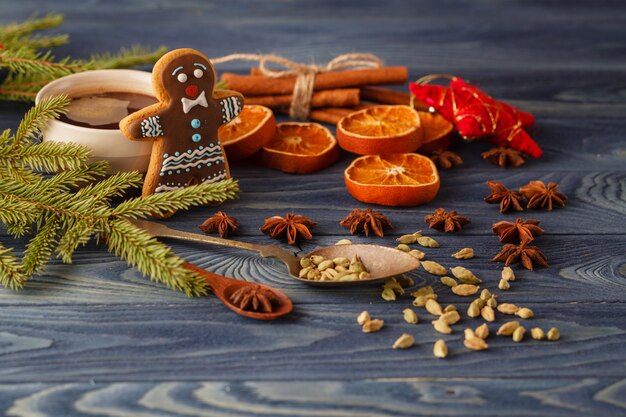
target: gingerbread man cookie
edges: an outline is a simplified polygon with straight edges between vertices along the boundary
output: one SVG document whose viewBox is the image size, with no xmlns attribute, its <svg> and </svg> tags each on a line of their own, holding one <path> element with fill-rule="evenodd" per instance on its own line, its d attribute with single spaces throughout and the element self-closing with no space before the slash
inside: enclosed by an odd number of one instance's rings
<svg viewBox="0 0 626 417">
<path fill-rule="evenodd" d="M 237 92 L 225 90 L 214 91 L 215 74 L 211 63 L 208 58 L 196 50 L 186 48 L 172 51 L 164 55 L 155 65 L 152 76 L 153 89 L 159 102 L 130 115 L 120 121 L 120 129 L 128 139 L 142 141 L 147 140 L 154 141 L 151 156 L 142 192 L 143 196 L 161 192 L 174 190 L 194 184 L 219 181 L 230 177 L 228 164 L 217 134 L 219 126 L 236 117 L 243 107 L 243 97 Z"/>
</svg>

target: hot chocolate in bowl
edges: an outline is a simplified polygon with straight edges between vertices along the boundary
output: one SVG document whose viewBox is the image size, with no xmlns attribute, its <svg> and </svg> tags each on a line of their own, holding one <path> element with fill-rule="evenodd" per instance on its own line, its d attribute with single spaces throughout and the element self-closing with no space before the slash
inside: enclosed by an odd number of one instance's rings
<svg viewBox="0 0 626 417">
<path fill-rule="evenodd" d="M 111 166 L 110 173 L 135 170 L 145 172 L 149 163 L 152 142 L 131 141 L 124 136 L 119 129 L 118 124 L 121 119 L 131 113 L 156 102 L 151 88 L 151 74 L 143 71 L 115 69 L 111 70 L 97 70 L 74 74 L 52 81 L 40 90 L 36 97 L 36 104 L 44 98 L 64 94 L 72 99 L 67 115 L 50 122 L 43 133 L 43 141 L 73 142 L 87 146 L 91 151 L 92 160 L 107 160 Z"/>
</svg>

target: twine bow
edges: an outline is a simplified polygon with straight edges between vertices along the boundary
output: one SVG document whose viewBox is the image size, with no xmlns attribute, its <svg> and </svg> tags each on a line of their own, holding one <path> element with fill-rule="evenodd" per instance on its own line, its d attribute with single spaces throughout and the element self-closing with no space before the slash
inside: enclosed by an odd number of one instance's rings
<svg viewBox="0 0 626 417">
<path fill-rule="evenodd" d="M 367 53 L 351 53 L 341 55 L 336 57 L 323 66 L 301 64 L 280 56 L 269 54 L 233 54 L 211 60 L 213 64 L 218 64 L 231 61 L 242 60 L 258 61 L 260 72 L 264 75 L 271 78 L 278 78 L 290 76 L 296 76 L 289 112 L 290 117 L 297 119 L 305 120 L 309 115 L 311 100 L 313 95 L 315 78 L 318 73 L 350 68 L 352 69 L 379 68 L 383 66 L 382 60 L 373 54 Z M 284 67 L 286 69 L 272 69 L 267 65 L 271 63 Z"/>
</svg>

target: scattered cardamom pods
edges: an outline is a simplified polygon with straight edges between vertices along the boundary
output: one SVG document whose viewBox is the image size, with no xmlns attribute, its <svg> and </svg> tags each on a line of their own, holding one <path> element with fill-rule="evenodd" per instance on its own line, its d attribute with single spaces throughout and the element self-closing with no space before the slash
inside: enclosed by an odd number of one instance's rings
<svg viewBox="0 0 626 417">
<path fill-rule="evenodd" d="M 472 302 L 468 308 L 467 313 L 467 315 L 471 318 L 476 318 L 480 316 L 481 312 L 481 307 L 476 302 Z"/>
<path fill-rule="evenodd" d="M 377 332 L 381 330 L 384 324 L 384 321 L 380 319 L 373 319 L 364 323 L 362 327 L 362 332 L 367 333 Z"/>
<path fill-rule="evenodd" d="M 434 275 L 443 276 L 447 274 L 447 269 L 438 263 L 433 261 L 429 261 L 425 260 L 427 261 L 421 261 L 421 264 L 424 269 L 428 272 Z"/>
<path fill-rule="evenodd" d="M 330 268 L 334 268 L 335 266 L 334 262 L 331 260 L 325 260 L 320 263 L 319 263 L 317 268 L 319 271 L 323 271 Z"/>
<path fill-rule="evenodd" d="M 446 306 L 443 311 L 446 313 L 452 311 L 457 311 L 457 307 L 453 304 L 450 304 Z"/>
<path fill-rule="evenodd" d="M 412 309 L 408 308 L 407 308 L 403 310 L 403 316 L 405 321 L 410 324 L 416 324 L 420 321 L 417 315 Z"/>
<path fill-rule="evenodd" d="M 531 337 L 536 340 L 542 340 L 546 338 L 546 336 L 544 332 L 541 328 L 537 327 L 531 329 Z"/>
<path fill-rule="evenodd" d="M 472 350 L 477 351 L 489 349 L 488 348 L 486 341 L 478 337 L 472 337 L 474 338 L 466 339 L 464 341 L 464 346 L 469 349 Z"/>
<path fill-rule="evenodd" d="M 362 325 L 371 320 L 370 315 L 368 311 L 362 311 L 357 317 L 357 323 L 361 325 Z"/>
<path fill-rule="evenodd" d="M 456 324 L 461 318 L 458 312 L 459 311 L 454 310 L 452 311 L 446 312 L 441 315 L 439 319 L 447 323 L 445 324 L 451 325 Z"/>
<path fill-rule="evenodd" d="M 488 325 L 484 322 L 483 324 L 477 327 L 474 332 L 476 336 L 482 339 L 485 339 L 489 336 L 490 332 Z"/>
<path fill-rule="evenodd" d="M 410 277 L 406 275 L 400 275 L 395 277 L 395 279 L 402 288 L 406 288 L 410 287 L 414 285 L 414 280 Z"/>
<path fill-rule="evenodd" d="M 498 288 L 501 290 L 507 291 L 506 290 L 510 289 L 510 285 L 508 280 L 502 279 L 499 281 Z"/>
<path fill-rule="evenodd" d="M 492 295 L 488 289 L 483 289 L 481 292 L 480 297 L 482 300 L 487 301 Z"/>
<path fill-rule="evenodd" d="M 417 238 L 416 242 L 420 245 L 424 247 L 434 248 L 438 248 L 440 246 L 438 242 L 432 238 L 431 238 L 427 236 L 421 236 Z"/>
<path fill-rule="evenodd" d="M 414 234 L 406 234 L 408 235 L 403 235 L 396 239 L 397 242 L 401 244 L 412 244 L 416 243 L 418 236 Z"/>
<path fill-rule="evenodd" d="M 469 248 L 464 248 L 457 252 L 451 255 L 453 257 L 457 259 L 470 259 L 474 257 L 474 251 L 473 249 L 468 247 Z"/>
<path fill-rule="evenodd" d="M 466 328 L 465 330 L 464 328 L 464 339 L 470 339 L 476 337 L 475 331 L 474 330 L 470 328 Z"/>
<path fill-rule="evenodd" d="M 416 249 L 413 249 L 408 252 L 410 256 L 412 256 L 419 260 L 421 260 L 425 257 L 425 253 L 421 251 Z"/>
<path fill-rule="evenodd" d="M 485 305 L 481 310 L 481 315 L 483 319 L 489 322 L 491 322 L 495 321 L 495 313 L 493 308 L 488 305 Z"/>
<path fill-rule="evenodd" d="M 424 295 L 416 296 L 412 303 L 415 307 L 423 307 L 425 306 L 427 301 L 433 299 L 431 300 L 436 300 L 438 296 L 436 295 L 438 294 L 428 294 Z"/>
<path fill-rule="evenodd" d="M 348 239 L 341 239 L 334 244 L 336 245 L 347 245 L 352 244 L 352 241 Z"/>
<path fill-rule="evenodd" d="M 348 258 L 342 257 L 338 257 L 336 258 L 335 258 L 331 261 L 337 266 L 341 266 L 346 268 L 349 267 L 350 263 L 350 261 Z"/>
<path fill-rule="evenodd" d="M 432 286 L 424 286 L 426 287 L 421 287 L 419 288 L 415 291 L 410 294 L 411 296 L 415 297 L 423 295 L 432 294 L 434 294 L 434 290 L 433 290 Z"/>
<path fill-rule="evenodd" d="M 513 333 L 512 336 L 512 340 L 515 342 L 521 342 L 524 338 L 524 337 L 526 330 L 524 327 L 520 326 L 521 327 L 516 328 Z"/>
<path fill-rule="evenodd" d="M 520 323 L 517 321 L 510 321 L 501 325 L 496 334 L 499 335 L 507 336 L 511 336 L 515 330 L 519 327 L 520 327 Z"/>
<path fill-rule="evenodd" d="M 414 337 L 409 334 L 405 333 L 404 333 L 393 343 L 392 348 L 395 349 L 405 349 L 409 348 L 413 346 L 415 342 Z"/>
<path fill-rule="evenodd" d="M 446 358 L 448 354 L 448 349 L 446 344 L 444 340 L 440 339 L 435 342 L 433 349 L 433 353 L 435 357 L 440 358 Z"/>
<path fill-rule="evenodd" d="M 486 305 L 491 307 L 492 308 L 496 308 L 498 304 L 496 299 L 497 297 L 497 295 L 493 294 L 491 297 L 486 300 Z"/>
<path fill-rule="evenodd" d="M 431 321 L 433 326 L 436 331 L 445 334 L 450 334 L 452 333 L 452 329 L 447 323 L 443 321 L 438 319 L 438 320 Z"/>
<path fill-rule="evenodd" d="M 559 340 L 561 336 L 559 331 L 556 327 L 552 327 L 547 333 L 546 337 L 548 341 L 555 341 Z"/>
<path fill-rule="evenodd" d="M 450 269 L 453 275 L 462 282 L 466 284 L 475 284 L 483 282 L 478 278 L 468 269 L 461 266 L 457 266 Z"/>
<path fill-rule="evenodd" d="M 394 290 L 390 288 L 386 287 L 382 290 L 381 297 L 386 301 L 395 301 L 396 299 L 396 294 Z"/>
<path fill-rule="evenodd" d="M 469 296 L 477 293 L 479 289 L 479 287 L 475 285 L 471 284 L 460 284 L 458 285 L 451 288 L 451 289 L 453 293 L 459 296 Z"/>
<path fill-rule="evenodd" d="M 452 278 L 448 276 L 444 276 L 440 278 L 440 282 L 445 285 L 451 288 L 452 287 L 453 287 L 459 284 Z"/>
<path fill-rule="evenodd" d="M 513 304 L 509 303 L 502 303 L 497 306 L 497 310 L 502 313 L 512 315 L 516 313 L 520 308 L 517 306 Z"/>
<path fill-rule="evenodd" d="M 515 276 L 514 272 L 511 267 L 506 266 L 508 267 L 504 267 L 501 274 L 501 278 L 507 281 L 513 281 L 515 280 Z"/>
<path fill-rule="evenodd" d="M 523 307 L 524 308 L 520 308 L 515 314 L 517 316 L 523 319 L 528 319 L 533 317 L 534 316 L 534 312 L 529 308 Z"/>
<path fill-rule="evenodd" d="M 404 252 L 408 252 L 407 253 L 412 249 L 406 244 L 404 244 L 402 243 L 398 245 L 395 248 Z"/>
<path fill-rule="evenodd" d="M 440 316 L 443 314 L 442 308 L 441 306 L 436 300 L 432 299 L 428 299 L 425 304 L 425 307 L 428 312 L 433 315 Z"/>
</svg>

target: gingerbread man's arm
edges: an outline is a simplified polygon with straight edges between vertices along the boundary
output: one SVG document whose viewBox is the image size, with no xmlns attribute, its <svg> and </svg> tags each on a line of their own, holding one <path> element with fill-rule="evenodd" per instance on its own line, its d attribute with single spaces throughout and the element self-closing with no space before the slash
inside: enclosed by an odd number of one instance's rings
<svg viewBox="0 0 626 417">
<path fill-rule="evenodd" d="M 149 140 L 160 137 L 164 135 L 163 125 L 160 112 L 157 108 L 151 106 L 131 114 L 120 121 L 120 128 L 126 137 L 133 140 Z"/>
<path fill-rule="evenodd" d="M 213 98 L 218 101 L 221 111 L 221 122 L 224 124 L 235 118 L 241 111 L 244 105 L 243 96 L 237 92 L 229 90 L 216 90 L 213 95 Z"/>
</svg>

